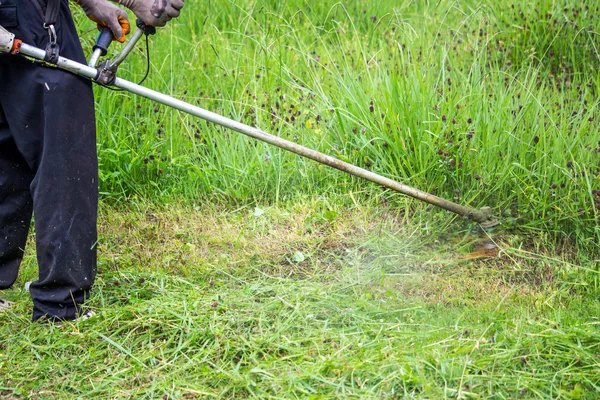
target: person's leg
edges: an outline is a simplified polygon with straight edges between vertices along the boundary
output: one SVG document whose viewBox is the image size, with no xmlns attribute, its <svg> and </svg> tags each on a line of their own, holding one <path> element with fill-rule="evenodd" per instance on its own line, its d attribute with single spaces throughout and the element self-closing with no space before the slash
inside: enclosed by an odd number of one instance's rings
<svg viewBox="0 0 600 400">
<path fill-rule="evenodd" d="M 57 69 L 41 67 L 22 58 L 10 56 L 0 60 L 0 97 L 13 141 L 35 175 L 30 188 L 33 202 L 39 274 L 39 279 L 30 285 L 30 292 L 34 303 L 33 318 L 74 319 L 80 314 L 80 306 L 88 296 L 96 274 L 96 227 L 98 192 L 93 92 L 89 81 Z M 12 31 L 26 41 L 43 48 L 48 35 L 40 23 L 39 16 L 29 1 L 18 1 L 20 25 Z M 85 63 L 84 56 L 68 10 L 68 3 L 63 0 L 60 20 L 56 27 L 62 56 Z"/>
<path fill-rule="evenodd" d="M 60 319 L 73 319 L 80 311 L 78 306 L 88 297 L 96 272 L 96 227 L 98 191 L 94 109 L 91 88 L 88 83 L 70 75 L 58 77 L 55 70 L 44 71 L 44 83 L 51 87 L 52 96 L 44 96 L 43 108 L 44 114 L 43 132 L 44 137 L 39 165 L 31 187 L 33 197 L 37 252 L 39 268 L 39 279 L 31 284 L 30 291 L 34 304 L 34 320 L 44 315 Z M 57 105 L 55 95 L 61 100 Z"/>
<path fill-rule="evenodd" d="M 27 238 L 32 214 L 32 200 L 29 187 L 33 178 L 32 172 L 18 150 L 9 131 L 0 104 L 0 289 L 6 289 L 12 286 L 17 277 Z"/>
</svg>

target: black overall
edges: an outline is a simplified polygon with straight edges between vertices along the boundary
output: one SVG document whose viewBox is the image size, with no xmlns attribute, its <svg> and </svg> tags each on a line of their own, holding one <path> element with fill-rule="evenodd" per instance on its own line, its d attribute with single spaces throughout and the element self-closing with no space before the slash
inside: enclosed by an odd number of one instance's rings
<svg viewBox="0 0 600 400">
<path fill-rule="evenodd" d="M 0 289 L 9 288 L 16 280 L 27 238 L 33 211 L 34 216 L 39 279 L 31 284 L 30 291 L 34 303 L 33 321 L 43 316 L 54 319 L 74 319 L 80 311 L 80 305 L 88 296 L 96 274 L 96 227 L 98 195 L 94 105 L 91 82 L 56 69 L 41 66 L 20 56 L 0 54 Z M 26 43 L 44 49 L 49 39 L 48 31 L 44 29 L 42 17 L 32 2 L 37 0 L 0 0 L 0 24 Z M 55 26 L 61 56 L 85 63 L 84 55 L 69 10 L 67 0 L 61 0 L 60 14 Z"/>
</svg>

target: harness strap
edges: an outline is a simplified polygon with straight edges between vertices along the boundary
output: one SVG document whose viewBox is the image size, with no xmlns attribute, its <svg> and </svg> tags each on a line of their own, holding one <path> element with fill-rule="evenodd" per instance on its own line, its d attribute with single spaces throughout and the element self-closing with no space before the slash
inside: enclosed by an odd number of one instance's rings
<svg viewBox="0 0 600 400">
<path fill-rule="evenodd" d="M 46 11 L 44 18 L 44 25 L 47 29 L 51 25 L 55 25 L 58 20 L 59 15 L 60 11 L 60 6 L 61 0 L 47 0 Z M 36 2 L 39 0 L 34 0 L 32 1 Z"/>
<path fill-rule="evenodd" d="M 45 1 L 45 4 L 41 4 L 41 0 L 31 0 L 38 13 L 44 22 L 44 28 L 48 28 L 49 25 L 54 25 L 58 20 L 60 12 L 60 6 L 61 0 L 49 0 Z M 43 5 L 45 5 L 45 13 L 43 10 Z"/>
</svg>

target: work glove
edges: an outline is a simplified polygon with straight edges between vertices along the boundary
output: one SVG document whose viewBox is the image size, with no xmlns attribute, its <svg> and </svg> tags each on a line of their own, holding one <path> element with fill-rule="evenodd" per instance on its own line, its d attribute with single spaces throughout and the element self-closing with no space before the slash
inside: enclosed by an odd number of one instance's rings
<svg viewBox="0 0 600 400">
<path fill-rule="evenodd" d="M 130 25 L 127 14 L 124 10 L 110 3 L 106 0 L 76 0 L 83 10 L 88 18 L 97 23 L 99 29 L 102 27 L 108 27 L 113 33 L 114 39 L 122 43 L 126 40 L 126 36 L 130 31 Z"/>
<path fill-rule="evenodd" d="M 184 0 L 114 0 L 128 8 L 142 21 L 147 25 L 157 27 L 165 26 L 168 21 L 179 16 L 180 12 L 184 5 Z"/>
</svg>

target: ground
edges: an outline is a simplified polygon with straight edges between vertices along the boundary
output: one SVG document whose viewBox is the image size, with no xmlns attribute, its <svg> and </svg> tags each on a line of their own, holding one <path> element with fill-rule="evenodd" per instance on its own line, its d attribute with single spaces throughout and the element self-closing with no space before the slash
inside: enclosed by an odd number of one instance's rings
<svg viewBox="0 0 600 400">
<path fill-rule="evenodd" d="M 600 303 L 574 286 L 559 283 L 579 268 L 557 256 L 520 248 L 516 234 L 495 236 L 502 250 L 495 259 L 468 259 L 469 250 L 479 237 L 457 219 L 457 234 L 434 235 L 397 210 L 358 204 L 348 207 L 325 205 L 327 199 L 316 197 L 289 205 L 222 208 L 209 204 L 156 206 L 139 204 L 133 209 L 104 208 L 101 217 L 100 272 L 90 307 L 99 313 L 90 320 L 51 326 L 30 323 L 30 298 L 20 287 L 35 276 L 34 254 L 29 250 L 17 287 L 6 294 L 17 306 L 0 316 L 0 386 L 3 398 L 273 398 L 437 398 L 446 397 L 467 398 L 595 398 L 599 390 L 600 353 L 599 328 Z"/>
</svg>

